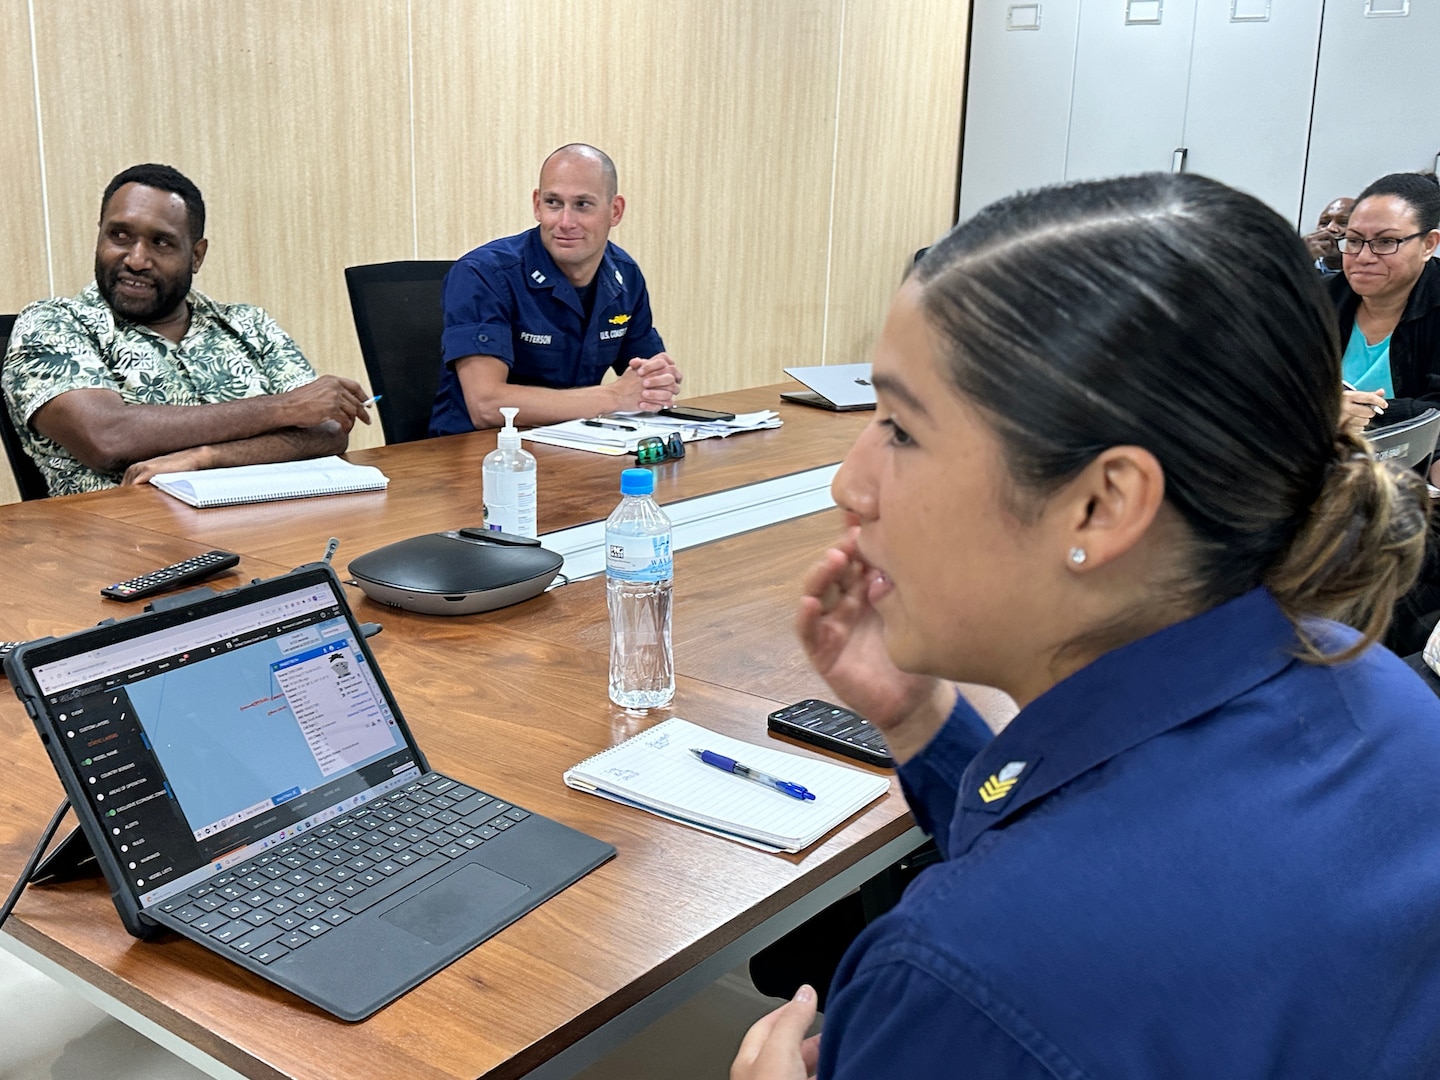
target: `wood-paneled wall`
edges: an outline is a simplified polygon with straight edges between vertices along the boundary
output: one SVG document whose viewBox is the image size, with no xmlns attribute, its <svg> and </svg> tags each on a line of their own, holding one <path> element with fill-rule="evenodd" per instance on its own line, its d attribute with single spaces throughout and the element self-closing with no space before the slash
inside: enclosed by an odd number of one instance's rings
<svg viewBox="0 0 1440 1080">
<path fill-rule="evenodd" d="M 261 303 L 291 332 L 317 368 L 365 380 L 341 272 L 346 265 L 406 258 L 452 258 L 491 238 L 526 229 L 539 162 L 555 146 L 575 140 L 598 144 L 616 159 L 629 208 L 613 238 L 638 258 L 650 283 L 657 325 L 686 374 L 686 393 L 701 394 L 776 381 L 785 365 L 864 360 L 909 255 L 951 223 L 963 86 L 968 0 L 634 0 L 625 4 L 513 0 L 0 0 L 0 87 L 6 167 L 0 170 L 1 311 L 15 311 L 37 297 L 78 292 L 91 278 L 99 195 L 110 176 L 136 161 L 166 161 L 193 177 L 206 196 L 211 250 L 195 285 L 218 299 Z M 352 436 L 353 447 L 379 443 L 378 425 Z M 7 470 L 0 477 L 0 502 L 15 498 Z"/>
</svg>

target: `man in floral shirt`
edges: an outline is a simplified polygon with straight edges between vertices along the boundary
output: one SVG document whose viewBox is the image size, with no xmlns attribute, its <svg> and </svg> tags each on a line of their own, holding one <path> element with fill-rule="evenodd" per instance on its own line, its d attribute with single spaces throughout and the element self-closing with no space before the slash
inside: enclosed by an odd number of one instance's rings
<svg viewBox="0 0 1440 1080">
<path fill-rule="evenodd" d="M 149 164 L 130 167 L 110 181 L 102 199 L 93 283 L 76 296 L 36 302 L 22 311 L 12 332 L 2 378 L 5 403 L 26 448 L 46 478 L 52 496 L 145 482 L 156 473 L 298 459 L 342 452 L 356 419 L 369 423 L 363 388 L 351 379 L 317 375 L 294 343 L 261 308 L 218 303 L 190 288 L 206 254 L 203 199 L 193 183 L 169 166 Z"/>
</svg>

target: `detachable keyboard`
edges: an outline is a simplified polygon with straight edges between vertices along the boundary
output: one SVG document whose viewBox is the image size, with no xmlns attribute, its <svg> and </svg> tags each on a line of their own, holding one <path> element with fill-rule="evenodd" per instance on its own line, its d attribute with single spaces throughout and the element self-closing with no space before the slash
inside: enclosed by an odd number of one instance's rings
<svg viewBox="0 0 1440 1080">
<path fill-rule="evenodd" d="M 305 945 L 394 893 L 527 819 L 531 814 L 437 773 L 431 773 L 337 819 L 325 823 L 155 906 L 229 948 L 266 965 Z"/>
</svg>

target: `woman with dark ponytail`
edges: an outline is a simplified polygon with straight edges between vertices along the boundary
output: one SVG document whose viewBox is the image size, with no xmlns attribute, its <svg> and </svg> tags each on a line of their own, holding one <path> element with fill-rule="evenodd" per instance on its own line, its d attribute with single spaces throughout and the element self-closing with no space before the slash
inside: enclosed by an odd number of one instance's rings
<svg viewBox="0 0 1440 1080">
<path fill-rule="evenodd" d="M 752 1027 L 731 1070 L 733 1080 L 977 1078 L 1440 1077 L 1440 701 L 1376 641 L 1421 560 L 1428 507 L 1421 479 L 1377 463 L 1362 440 L 1341 431 L 1340 346 L 1332 307 L 1291 227 L 1256 200 L 1201 177 L 1156 175 L 1051 188 L 1006 199 L 955 229 L 929 251 L 891 307 L 873 360 L 879 408 L 832 484 L 848 530 L 810 574 L 796 625 L 812 661 L 837 695 L 885 730 L 912 810 L 945 855 L 851 946 L 831 986 L 823 1035 L 804 1040 L 816 1008 L 811 988 Z"/>
</svg>

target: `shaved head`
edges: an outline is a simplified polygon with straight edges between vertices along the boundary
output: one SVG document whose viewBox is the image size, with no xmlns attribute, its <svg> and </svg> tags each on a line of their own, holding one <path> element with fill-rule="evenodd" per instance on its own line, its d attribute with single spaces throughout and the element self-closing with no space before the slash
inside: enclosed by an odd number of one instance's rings
<svg viewBox="0 0 1440 1080">
<path fill-rule="evenodd" d="M 546 169 L 554 159 L 564 157 L 589 160 L 595 163 L 600 167 L 606 185 L 605 198 L 614 198 L 618 191 L 618 175 L 615 165 L 609 156 L 594 146 L 582 143 L 571 143 L 554 150 L 541 165 L 542 188 Z"/>
</svg>

